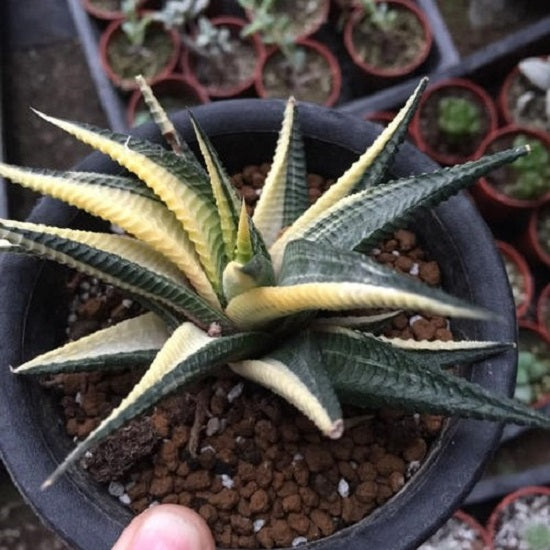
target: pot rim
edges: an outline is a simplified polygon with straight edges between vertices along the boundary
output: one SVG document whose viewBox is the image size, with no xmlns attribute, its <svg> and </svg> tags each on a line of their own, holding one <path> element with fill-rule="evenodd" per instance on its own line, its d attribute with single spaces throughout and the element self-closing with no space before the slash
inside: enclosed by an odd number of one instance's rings
<svg viewBox="0 0 550 550">
<path fill-rule="evenodd" d="M 550 267 L 550 253 L 545 250 L 541 245 L 537 230 L 539 215 L 542 209 L 550 208 L 550 196 L 549 198 L 536 208 L 533 209 L 530 214 L 526 233 L 526 237 L 528 241 L 528 246 L 532 252 L 540 262 L 549 267 Z"/>
<path fill-rule="evenodd" d="M 550 343 L 550 327 L 547 327 L 544 321 L 543 315 L 544 303 L 550 300 L 550 282 L 543 287 L 538 298 L 536 306 L 536 315 L 537 323 L 545 333 Z"/>
<path fill-rule="evenodd" d="M 30 421 L 37 406 L 29 397 L 29 384 L 12 376 L 6 365 L 0 372 L 0 427 L 4 435 L 0 440 L 0 453 L 19 488 L 45 522 L 76 548 L 109 549 L 130 517 L 129 513 L 89 481 L 85 474 L 76 467 L 45 492 L 38 490 L 41 483 L 54 469 L 58 459 L 46 440 L 45 428 Z M 404 490 L 362 521 L 331 536 L 306 545 L 313 550 L 363 550 L 366 539 L 375 548 L 413 548 L 428 537 L 458 506 L 481 474 L 485 463 L 500 437 L 502 424 L 460 419 L 451 419 L 439 440 L 437 452 L 432 453 Z M 460 269 L 462 289 L 457 289 L 460 295 L 495 312 L 507 321 L 501 323 L 457 322 L 458 332 L 479 339 L 515 340 L 514 306 L 505 274 L 489 230 L 466 198 L 458 195 L 427 214 L 435 229 L 447 232 L 448 242 L 454 249 L 450 255 L 452 271 Z M 236 135 L 253 133 L 249 139 L 267 138 L 274 146 L 285 103 L 279 100 L 233 100 L 200 106 L 191 109 L 212 140 L 233 143 Z M 379 128 L 362 120 L 307 103 L 302 103 L 300 118 L 307 149 L 323 148 L 324 153 L 318 160 L 323 163 L 356 157 L 379 134 Z M 20 289 L 7 295 L 0 310 L 0 343 L 4 348 L 3 357 L 8 364 L 19 364 L 23 353 L 23 335 L 30 330 L 24 318 L 39 276 L 45 269 L 44 263 L 30 258 L 2 258 L 0 266 L 5 287 Z M 511 350 L 476 365 L 471 374 L 472 380 L 501 393 L 512 393 L 516 352 Z M 436 168 L 435 164 L 406 142 L 397 156 L 392 169 L 393 176 L 399 177 Z M 74 220 L 78 211 L 51 199 L 43 199 L 33 212 L 30 220 L 66 225 Z M 78 165 L 78 170 L 117 171 L 117 165 L 95 152 Z M 194 147 L 192 128 L 185 112 L 174 115 L 174 123 Z M 131 132 L 145 138 L 160 140 L 159 132 L 152 124 Z M 449 471 L 453 471 L 453 483 L 449 485 Z M 474 243 L 470 237 L 473 231 L 478 236 Z M 18 403 L 24 410 L 16 410 L 14 403 Z M 87 519 L 79 522 L 76 513 Z M 414 515 L 402 511 L 415 509 Z M 478 282 L 475 274 L 484 275 Z M 231 157 L 230 147 L 224 152 Z M 13 323 L 14 316 L 22 321 Z"/>
</svg>

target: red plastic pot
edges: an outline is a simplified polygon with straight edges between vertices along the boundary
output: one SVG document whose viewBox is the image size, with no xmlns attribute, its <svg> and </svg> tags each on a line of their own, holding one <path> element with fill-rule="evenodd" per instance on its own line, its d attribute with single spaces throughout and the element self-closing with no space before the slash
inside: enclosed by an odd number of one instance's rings
<svg viewBox="0 0 550 550">
<path fill-rule="evenodd" d="M 508 507 L 512 505 L 514 501 L 525 497 L 541 495 L 546 496 L 550 496 L 550 488 L 539 486 L 527 486 L 505 496 L 491 514 L 487 524 L 487 528 L 489 536 L 489 550 L 500 550 L 501 547 L 495 546 L 495 540 L 501 517 Z"/>
<path fill-rule="evenodd" d="M 525 297 L 519 304 L 516 300 L 516 315 L 518 319 L 525 316 L 533 299 L 534 289 L 534 283 L 532 275 L 528 265 L 525 259 L 514 247 L 507 243 L 502 241 L 496 241 L 497 247 L 500 253 L 515 265 L 520 273 L 521 277 L 524 282 L 524 291 Z"/>
<path fill-rule="evenodd" d="M 497 104 L 502 117 L 507 125 L 521 125 L 536 130 L 544 130 L 544 125 L 528 124 L 524 119 L 518 120 L 510 107 L 510 96 L 511 90 L 518 79 L 522 78 L 522 75 L 517 64 L 507 75 L 501 87 L 497 100 Z M 533 90 L 538 90 L 534 87 L 533 85 Z M 545 94 L 541 90 L 540 94 Z"/>
<path fill-rule="evenodd" d="M 307 18 L 302 27 L 296 24 L 298 21 L 291 21 L 290 25 L 295 27 L 288 31 L 292 34 L 294 42 L 307 38 L 316 33 L 325 22 L 327 21 L 330 9 L 331 0 L 318 0 L 320 5 L 319 12 Z M 245 10 L 247 18 L 251 21 L 254 21 L 255 17 L 253 10 Z M 284 13 L 284 8 L 277 12 L 277 2 L 273 2 L 274 6 L 273 10 L 276 16 Z"/>
<path fill-rule="evenodd" d="M 542 290 L 538 298 L 536 308 L 536 315 L 537 323 L 541 331 L 545 334 L 550 342 L 550 282 Z"/>
<path fill-rule="evenodd" d="M 487 177 L 483 177 L 470 190 L 481 212 L 487 220 L 496 222 L 507 221 L 522 214 L 528 214 L 529 210 L 537 207 L 550 199 L 550 191 L 537 199 L 527 200 L 519 199 L 511 197 L 498 190 Z M 542 132 L 515 126 L 507 126 L 497 130 L 490 135 L 481 143 L 475 156 L 479 158 L 486 154 L 493 142 L 504 137 L 513 136 L 520 133 L 543 142 L 550 152 L 550 136 Z"/>
<path fill-rule="evenodd" d="M 475 532 L 478 534 L 478 538 L 482 541 L 484 548 L 488 547 L 490 539 L 488 532 L 476 519 L 462 510 L 458 510 L 454 513 L 453 517 L 462 522 L 471 528 Z"/>
<path fill-rule="evenodd" d="M 328 107 L 332 106 L 338 101 L 340 94 L 342 82 L 342 77 L 338 61 L 332 53 L 322 44 L 316 41 L 309 39 L 303 39 L 296 42 L 299 46 L 313 50 L 326 60 L 331 80 L 331 92 L 322 104 Z M 273 48 L 266 56 L 263 60 L 258 77 L 255 83 L 256 91 L 261 98 L 269 98 L 274 97 L 266 87 L 263 76 L 264 69 L 269 62 L 274 59 L 274 56 L 281 55 L 277 48 Z M 297 100 L 308 101 L 308 98 L 301 98 L 290 88 L 284 97 L 295 95 Z"/>
<path fill-rule="evenodd" d="M 201 63 L 201 59 L 187 48 L 184 48 L 181 58 L 181 64 L 184 74 L 188 74 L 200 84 L 205 90 L 209 97 L 214 98 L 228 98 L 240 95 L 253 86 L 258 76 L 261 64 L 265 56 L 265 50 L 263 45 L 257 35 L 253 35 L 240 39 L 253 45 L 255 53 L 255 62 L 254 69 L 248 78 L 235 85 L 220 86 L 212 85 L 201 81 L 200 75 L 196 71 L 197 64 Z M 222 16 L 211 19 L 210 22 L 215 26 L 229 28 L 233 36 L 239 37 L 242 30 L 247 23 L 243 19 L 227 16 Z"/>
<path fill-rule="evenodd" d="M 550 200 L 548 202 L 531 211 L 527 225 L 527 226 L 520 238 L 520 242 L 524 251 L 526 256 L 534 261 L 550 267 L 550 252 L 542 246 L 539 236 L 537 228 L 539 224 L 539 219 L 542 212 L 548 211 L 548 215 L 550 215 Z"/>
<path fill-rule="evenodd" d="M 99 43 L 99 50 L 100 58 L 104 71 L 112 82 L 118 87 L 126 91 L 134 90 L 139 87 L 133 78 L 125 78 L 117 73 L 110 63 L 108 52 L 112 41 L 119 33 L 123 33 L 121 26 L 124 20 L 115 20 L 110 23 L 101 35 Z M 179 58 L 181 41 L 178 33 L 174 30 L 165 29 L 161 24 L 154 22 L 149 26 L 152 28 L 162 29 L 170 40 L 172 45 L 172 53 L 164 66 L 156 74 L 145 78 L 149 84 L 152 80 L 167 76 L 173 72 L 177 64 Z"/>
<path fill-rule="evenodd" d="M 347 22 L 344 29 L 344 44 L 349 54 L 356 65 L 371 77 L 386 79 L 394 79 L 406 76 L 416 70 L 426 59 L 430 51 L 433 41 L 433 37 L 430 25 L 423 11 L 415 4 L 408 0 L 376 0 L 377 3 L 386 3 L 390 9 L 395 9 L 406 10 L 414 14 L 422 26 L 424 33 L 424 39 L 422 47 L 412 61 L 401 67 L 383 67 L 377 66 L 367 63 L 359 53 L 356 48 L 353 40 L 353 33 L 354 27 L 362 18 L 364 13 L 361 8 L 355 9 Z"/>
<path fill-rule="evenodd" d="M 208 96 L 205 91 L 198 83 L 188 76 L 173 74 L 153 81 L 149 84 L 162 106 L 164 97 L 168 96 L 173 97 L 189 97 L 194 100 L 192 104 L 202 104 L 210 101 Z M 127 119 L 129 128 L 135 125 L 136 115 L 140 108 L 144 108 L 144 100 L 141 91 L 138 89 L 131 94 L 127 108 Z"/>
<path fill-rule="evenodd" d="M 431 101 L 435 101 L 438 95 L 444 93 L 448 90 L 456 89 L 461 91 L 465 90 L 475 98 L 484 113 L 487 124 L 487 129 L 485 134 L 479 138 L 480 142 L 497 128 L 498 121 L 497 112 L 492 99 L 485 91 L 485 90 L 470 80 L 454 78 L 441 81 L 428 88 L 422 97 L 417 111 L 412 121 L 410 129 L 415 141 L 417 147 L 439 163 L 445 165 L 452 165 L 471 160 L 477 156 L 477 151 L 474 149 L 471 154 L 465 155 L 442 152 L 434 148 L 428 141 L 422 127 L 422 118 L 427 104 Z"/>
<path fill-rule="evenodd" d="M 81 0 L 84 8 L 87 12 L 95 18 L 107 21 L 115 20 L 124 18 L 124 13 L 120 10 L 107 10 L 103 9 L 97 5 L 95 3 L 93 0 Z M 137 0 L 137 7 L 140 9 L 145 7 L 149 0 Z"/>
</svg>

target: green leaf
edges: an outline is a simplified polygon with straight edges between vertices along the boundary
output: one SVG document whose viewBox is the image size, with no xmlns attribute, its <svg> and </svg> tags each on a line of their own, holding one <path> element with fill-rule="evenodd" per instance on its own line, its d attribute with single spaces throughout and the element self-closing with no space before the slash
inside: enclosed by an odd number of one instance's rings
<svg viewBox="0 0 550 550">
<path fill-rule="evenodd" d="M 302 137 L 297 119 L 297 110 L 294 98 L 290 98 L 286 105 L 282 127 L 278 139 L 276 149 L 270 170 L 266 177 L 263 189 L 255 209 L 253 219 L 268 246 L 272 244 L 278 236 L 281 230 L 295 221 L 307 208 L 309 203 L 307 186 L 305 157 Z"/>
<path fill-rule="evenodd" d="M 372 187 L 343 199 L 329 209 L 303 234 L 304 238 L 331 245 L 335 247 L 351 250 L 361 244 L 361 250 L 369 250 L 397 228 L 405 226 L 418 208 L 434 206 L 471 184 L 488 171 L 512 161 L 526 153 L 526 148 L 516 148 L 497 153 L 472 162 L 443 169 L 432 173 L 404 178 L 380 186 Z"/>
<path fill-rule="evenodd" d="M 69 133 L 81 141 L 108 155 L 114 160 L 138 176 L 164 202 L 177 218 L 193 244 L 203 267 L 215 289 L 221 292 L 221 275 L 226 261 L 222 234 L 219 217 L 209 181 L 202 168 L 185 156 L 180 156 L 156 144 L 133 137 L 59 119 L 38 113 L 41 117 Z"/>
<path fill-rule="evenodd" d="M 232 330 L 234 326 L 223 313 L 214 308 L 187 286 L 179 270 L 162 256 L 140 241 L 124 236 L 51 227 L 43 225 L 2 219 L 0 223 L 0 237 L 38 256 L 44 257 L 74 268 L 87 274 L 101 279 L 131 293 L 140 301 L 145 300 L 146 308 L 156 304 L 157 311 L 169 314 L 176 313 L 183 317 L 194 321 L 200 326 L 207 328 L 213 323 L 217 323 L 225 330 Z"/>
<path fill-rule="evenodd" d="M 406 134 L 408 124 L 416 109 L 422 92 L 426 86 L 428 80 L 423 78 L 415 91 L 401 110 L 392 121 L 358 160 L 312 205 L 274 242 L 270 249 L 276 273 L 279 269 L 285 247 L 292 240 L 302 237 L 311 226 L 330 208 L 339 201 L 354 191 L 363 189 L 380 182 L 399 145 Z"/>
<path fill-rule="evenodd" d="M 240 201 L 236 193 L 229 177 L 210 141 L 191 112 L 189 113 L 193 126 L 209 175 L 213 193 L 218 210 L 223 238 L 225 245 L 226 255 L 229 260 L 233 259 L 234 252 L 236 241 L 239 215 Z"/>
<path fill-rule="evenodd" d="M 159 317 L 152 313 L 147 313 L 138 317 L 123 321 L 113 326 L 108 327 L 40 355 L 14 369 L 15 374 L 49 374 L 125 368 L 150 364 L 159 350 L 168 338 L 169 334 L 166 326 Z"/>
<path fill-rule="evenodd" d="M 44 483 L 43 488 L 50 486 L 70 465 L 83 456 L 85 452 L 130 420 L 148 409 L 162 398 L 188 383 L 211 372 L 214 368 L 229 361 L 235 361 L 259 352 L 268 343 L 268 337 L 260 333 L 241 333 L 231 336 L 216 338 L 211 337 L 191 323 L 184 323 L 172 334 L 140 381 L 134 387 L 130 393 L 94 431 L 70 453 L 64 461 Z"/>
<path fill-rule="evenodd" d="M 340 398 L 345 402 L 362 407 L 392 406 L 405 411 L 450 415 L 497 421 L 505 421 L 535 427 L 550 428 L 550 418 L 509 398 L 496 395 L 480 386 L 442 370 L 428 368 L 407 353 L 375 338 L 344 329 L 319 333 L 318 344 L 325 362 L 328 374 Z"/>
<path fill-rule="evenodd" d="M 467 364 L 483 360 L 489 357 L 514 348 L 515 344 L 511 342 L 477 341 L 473 340 L 461 341 L 443 341 L 439 340 L 433 341 L 392 338 L 378 336 L 380 340 L 406 352 L 408 356 L 413 357 L 416 362 L 436 368 L 444 368 L 462 364 Z"/>
<path fill-rule="evenodd" d="M 240 375 L 264 386 L 281 396 L 310 418 L 323 434 L 331 438 L 336 439 L 342 435 L 343 429 L 342 411 L 329 379 L 325 372 L 321 355 L 316 344 L 310 337 L 309 333 L 305 332 L 287 341 L 273 351 L 256 360 L 247 360 L 229 364 L 232 370 Z"/>
<path fill-rule="evenodd" d="M 219 301 L 201 265 L 192 243 L 173 214 L 144 183 L 134 178 L 107 175 L 103 174 L 25 169 L 0 163 L 0 176 L 8 178 L 14 182 L 38 192 L 47 194 L 118 225 L 127 232 L 150 245 L 169 259 L 181 270 L 201 295 L 215 307 L 221 308 Z"/>
</svg>

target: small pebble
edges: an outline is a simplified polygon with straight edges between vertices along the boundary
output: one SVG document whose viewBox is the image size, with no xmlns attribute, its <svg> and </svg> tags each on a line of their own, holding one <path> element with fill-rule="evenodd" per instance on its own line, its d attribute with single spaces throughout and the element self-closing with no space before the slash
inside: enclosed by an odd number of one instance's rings
<svg viewBox="0 0 550 550">
<path fill-rule="evenodd" d="M 291 545 L 292 547 L 296 547 L 300 545 L 304 544 L 308 542 L 307 538 L 302 536 L 300 536 L 293 539 Z"/>
<path fill-rule="evenodd" d="M 341 478 L 338 484 L 338 491 L 339 495 L 343 498 L 347 498 L 349 495 L 349 483 L 343 478 Z"/>
<path fill-rule="evenodd" d="M 242 392 L 244 387 L 244 383 L 238 383 L 230 389 L 230 390 L 227 394 L 227 401 L 231 403 L 232 402 L 238 397 L 240 396 Z"/>
<path fill-rule="evenodd" d="M 115 497 L 120 497 L 124 494 L 125 490 L 123 485 L 119 482 L 111 481 L 108 487 L 108 490 L 109 494 Z"/>
<path fill-rule="evenodd" d="M 230 476 L 226 474 L 222 474 L 220 477 L 223 487 L 230 489 L 234 487 L 234 481 Z"/>
<path fill-rule="evenodd" d="M 262 529 L 266 522 L 264 519 L 258 519 L 253 522 L 253 527 L 254 533 L 256 533 L 260 531 Z"/>
</svg>

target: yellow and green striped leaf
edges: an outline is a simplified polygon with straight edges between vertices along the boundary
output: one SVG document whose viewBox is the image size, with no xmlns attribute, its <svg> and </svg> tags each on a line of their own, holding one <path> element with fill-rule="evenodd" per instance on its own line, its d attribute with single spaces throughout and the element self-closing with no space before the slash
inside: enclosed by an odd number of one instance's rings
<svg viewBox="0 0 550 550">
<path fill-rule="evenodd" d="M 357 330 L 371 332 L 371 333 L 379 331 L 386 327 L 390 321 L 402 313 L 400 310 L 373 314 L 355 315 L 338 315 L 322 316 L 318 317 L 313 321 L 312 326 L 316 328 L 331 327 L 342 327 Z"/>
<path fill-rule="evenodd" d="M 85 452 L 133 418 L 144 412 L 161 399 L 184 385 L 201 376 L 205 376 L 216 367 L 230 361 L 236 361 L 248 356 L 256 354 L 267 344 L 268 337 L 260 333 L 240 333 L 232 336 L 216 338 L 209 336 L 191 323 L 183 323 L 168 339 L 142 378 L 134 387 L 130 393 L 94 431 L 70 453 L 64 461 L 44 483 L 43 488 L 50 486 L 70 465 L 83 456 Z"/>
<path fill-rule="evenodd" d="M 336 311 L 377 307 L 428 312 L 445 316 L 475 318 L 491 318 L 490 313 L 452 296 L 439 289 L 430 287 L 379 264 L 359 253 L 342 251 L 338 249 L 304 240 L 290 242 L 286 251 L 279 286 L 253 289 L 233 298 L 226 309 L 228 316 L 239 326 L 250 326 L 257 323 L 262 324 L 277 318 L 306 310 L 325 310 Z"/>
<path fill-rule="evenodd" d="M 505 421 L 535 427 L 550 428 L 550 418 L 510 398 L 499 396 L 480 386 L 440 369 L 428 368 L 407 353 L 376 338 L 345 329 L 324 332 L 318 336 L 318 345 L 326 365 L 328 374 L 340 399 L 344 402 L 367 408 L 387 406 L 413 412 L 423 412 L 499 421 Z"/>
<path fill-rule="evenodd" d="M 491 170 L 510 162 L 527 153 L 525 146 L 497 153 L 472 162 L 443 169 L 432 173 L 404 178 L 379 186 L 373 187 L 345 198 L 330 208 L 308 229 L 303 234 L 303 238 L 317 241 L 348 250 L 352 250 L 360 244 L 362 250 L 369 250 L 396 229 L 405 226 L 419 207 L 429 208 L 436 205 L 466 187 L 476 182 L 479 177 Z"/>
<path fill-rule="evenodd" d="M 115 224 L 161 253 L 173 262 L 183 273 L 201 296 L 214 306 L 220 307 L 217 296 L 201 265 L 193 245 L 175 217 L 147 186 L 134 178 L 91 173 L 71 172 L 61 172 L 21 168 L 0 163 L 0 175 L 32 190 L 52 196 Z"/>
<path fill-rule="evenodd" d="M 342 434 L 344 425 L 340 405 L 324 368 L 321 355 L 317 346 L 307 332 L 289 340 L 268 354 L 258 359 L 246 360 L 229 364 L 233 371 L 242 376 L 262 385 L 278 394 L 307 416 L 321 431 L 326 436 L 337 440 Z"/>
<path fill-rule="evenodd" d="M 46 352 L 12 370 L 17 374 L 49 374 L 125 368 L 150 364 L 169 336 L 169 332 L 164 322 L 155 313 L 147 313 L 138 317 L 124 321 L 68 343 L 56 349 Z"/>
<path fill-rule="evenodd" d="M 173 312 L 184 318 L 192 320 L 201 326 L 207 327 L 212 323 L 218 323 L 227 330 L 232 329 L 233 325 L 223 313 L 213 307 L 190 288 L 177 268 L 146 244 L 129 237 L 117 235 L 51 227 L 43 225 L 9 220 L 0 220 L 0 237 L 34 254 L 72 267 L 89 275 L 97 277 L 134 295 L 148 307 L 155 306 L 165 313 Z"/>
<path fill-rule="evenodd" d="M 367 188 L 379 182 L 385 173 L 389 164 L 393 158 L 399 145 L 405 137 L 408 125 L 418 105 L 421 95 L 427 84 L 427 79 L 422 79 L 414 92 L 394 119 L 376 139 L 373 143 L 359 159 L 312 205 L 274 242 L 270 249 L 275 267 L 278 272 L 285 246 L 290 240 L 298 238 L 304 235 L 307 229 L 311 227 L 324 212 L 346 196 L 355 191 Z"/>
<path fill-rule="evenodd" d="M 255 209 L 253 219 L 268 247 L 274 242 L 282 229 L 291 224 L 307 209 L 309 203 L 306 176 L 306 167 L 303 143 L 297 117 L 296 100 L 290 97 L 286 106 L 282 125 L 279 135 L 273 160 L 265 181 L 263 189 Z"/>
<path fill-rule="evenodd" d="M 206 274 L 216 290 L 220 290 L 222 270 L 225 264 L 224 246 L 219 218 L 209 182 L 202 168 L 198 168 L 196 163 L 165 149 L 159 145 L 133 137 L 114 133 L 87 125 L 70 122 L 38 113 L 41 117 L 69 133 L 81 141 L 104 153 L 136 175 L 164 202 L 177 218 L 193 244 Z"/>
<path fill-rule="evenodd" d="M 238 218 L 238 214 L 240 206 L 240 201 L 226 172 L 221 162 L 208 137 L 202 129 L 192 113 L 189 113 L 198 142 L 202 154 L 206 165 L 212 187 L 213 194 L 217 205 L 222 233 L 225 246 L 226 255 L 229 260 L 233 259 L 237 235 Z"/>
</svg>

